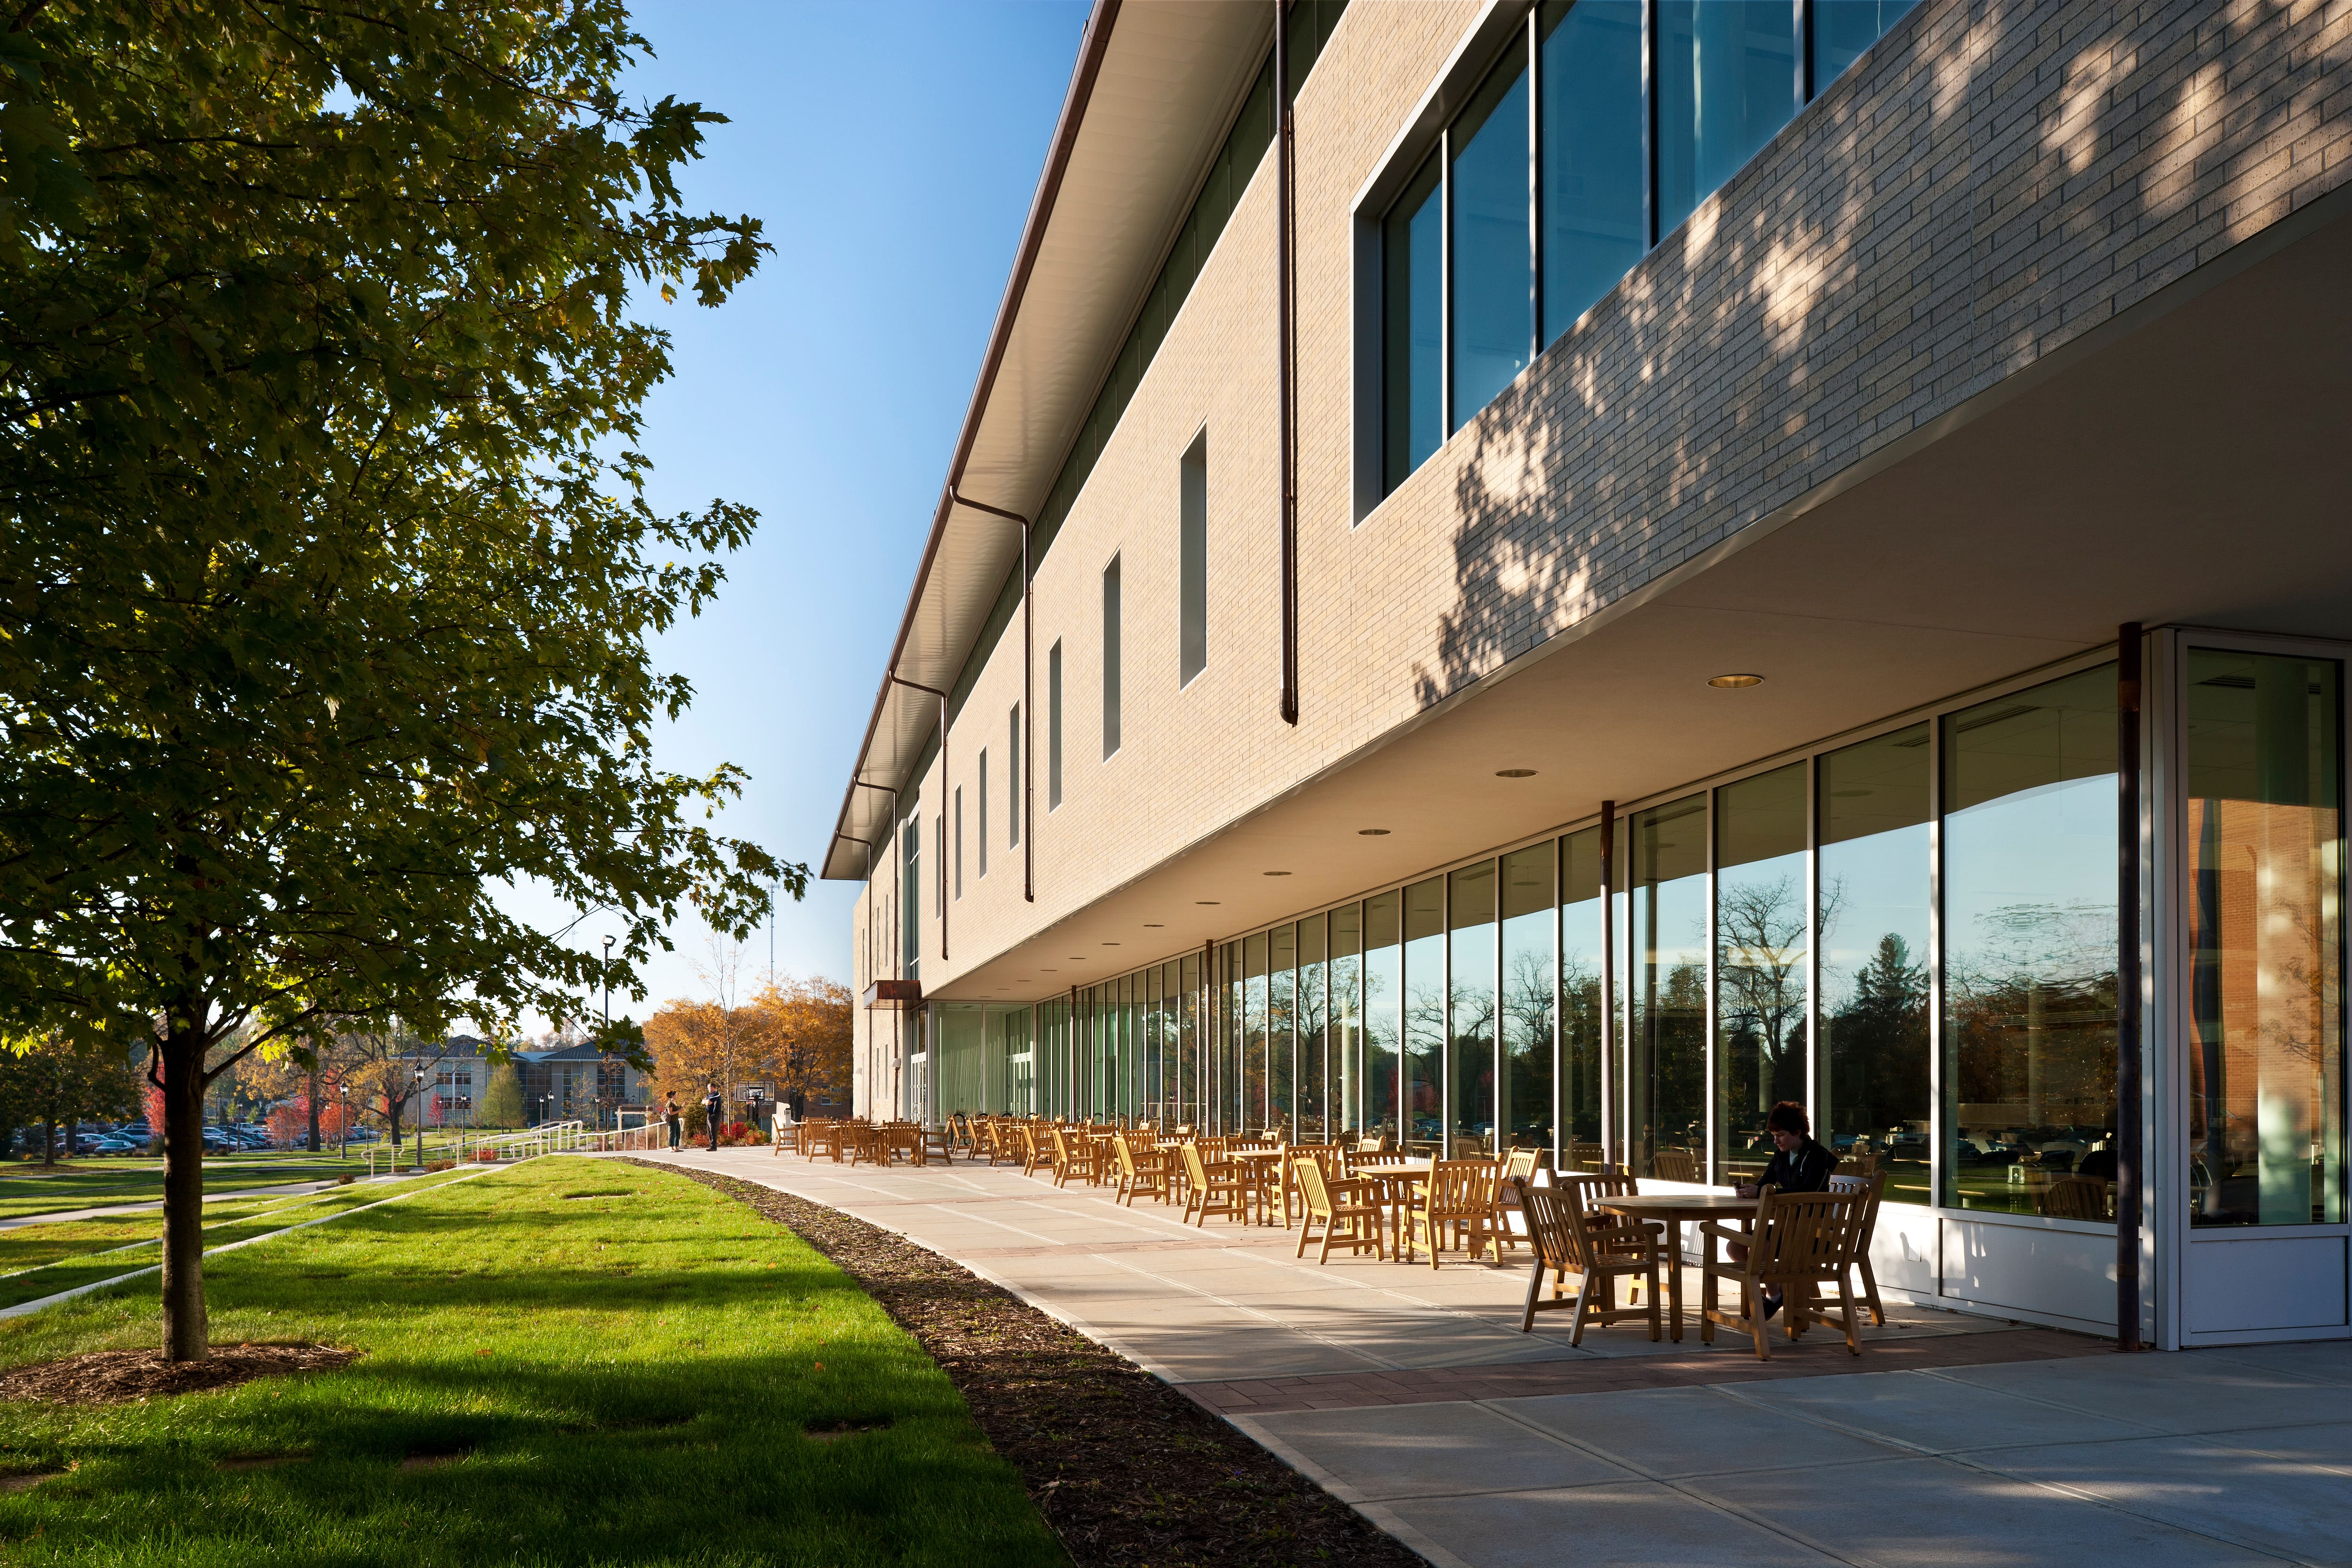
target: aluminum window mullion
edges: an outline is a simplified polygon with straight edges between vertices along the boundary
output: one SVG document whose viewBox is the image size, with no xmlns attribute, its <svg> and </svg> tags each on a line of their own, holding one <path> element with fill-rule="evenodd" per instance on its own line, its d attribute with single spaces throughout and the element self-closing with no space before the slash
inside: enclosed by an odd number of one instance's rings
<svg viewBox="0 0 2352 1568">
<path fill-rule="evenodd" d="M 1707 821 L 1706 826 L 1706 973 L 1703 1059 L 1705 1159 L 1699 1166 L 1706 1184 L 1716 1185 L 1719 1087 L 1717 1071 L 1717 1040 L 1719 926 L 1717 906 L 1719 870 L 1717 835 L 1720 786 L 1706 791 Z"/>
<path fill-rule="evenodd" d="M 1943 888 L 1943 824 L 1945 800 L 1944 711 L 1929 716 L 1928 905 L 1929 949 L 1929 990 L 1928 1028 L 1930 1058 L 1929 1207 L 1940 1215 L 1945 1206 L 1945 1180 L 1948 1162 L 1944 1143 L 1947 1124 L 1945 1054 L 1946 975 Z M 1936 1267 L 1937 1294 L 1944 1293 L 1944 1266 L 1939 1246 Z"/>
<path fill-rule="evenodd" d="M 1439 134 L 1438 150 L 1440 184 L 1436 195 L 1440 208 L 1440 361 L 1438 365 L 1440 401 L 1440 449 L 1454 433 L 1454 182 L 1452 178 L 1452 129 L 1450 125 Z"/>
<path fill-rule="evenodd" d="M 1525 24 L 1526 79 L 1528 88 L 1528 218 L 1530 244 L 1530 347 L 1528 362 L 1531 365 L 1543 348 L 1542 325 L 1543 247 L 1541 227 L 1541 96 L 1539 32 L 1540 6 L 1530 5 Z"/>
<path fill-rule="evenodd" d="M 1803 1093 L 1813 1108 L 1816 1136 L 1831 1130 L 1820 1112 L 1826 1102 L 1820 1037 L 1822 1011 L 1820 987 L 1820 879 L 1818 861 L 1821 847 L 1818 768 L 1821 752 L 1806 758 L 1806 808 L 1807 841 L 1805 904 L 1806 915 L 1806 1058 Z"/>
<path fill-rule="evenodd" d="M 1643 249 L 1645 253 L 1658 245 L 1657 153 L 1658 133 L 1655 56 L 1656 52 L 1656 0 L 1650 0 L 1642 6 L 1642 39 L 1640 47 L 1643 107 Z"/>
</svg>

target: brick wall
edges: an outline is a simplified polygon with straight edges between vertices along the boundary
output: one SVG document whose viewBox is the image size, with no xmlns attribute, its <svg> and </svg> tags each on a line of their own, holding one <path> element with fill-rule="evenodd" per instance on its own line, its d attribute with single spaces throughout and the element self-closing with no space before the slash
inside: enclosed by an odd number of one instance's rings
<svg viewBox="0 0 2352 1568">
<path fill-rule="evenodd" d="M 955 976 L 1147 871 L 1574 624 L 1938 417 L 2343 183 L 2351 143 L 2352 5 L 2308 4 L 2027 5 L 1927 0 L 1360 525 L 1354 521 L 1354 198 L 1481 8 L 1464 2 L 1351 5 L 1297 101 L 1302 721 L 1278 721 L 1273 165 L 1262 164 L 1036 578 L 1036 905 L 1022 903 L 1019 854 L 1004 845 L 1006 720 L 1021 691 L 1020 639 L 1003 639 L 956 725 L 949 752 L 968 812 L 964 897 L 950 908 L 950 961 L 940 960 L 930 841 L 925 843 L 925 990 L 956 995 Z M 1210 460 L 1210 666 L 1189 689 L 1177 689 L 1178 462 L 1205 424 Z M 1099 759 L 1100 574 L 1115 552 L 1124 574 L 1124 746 Z M 1064 642 L 1066 800 L 1046 813 L 1045 650 Z M 1087 984 L 1170 954 L 1139 948 L 1091 952 L 1043 943 L 1055 984 Z M 976 877 L 974 778 L 982 747 L 992 755 L 991 875 Z M 946 799 L 936 766 L 922 784 L 926 831 Z"/>
</svg>

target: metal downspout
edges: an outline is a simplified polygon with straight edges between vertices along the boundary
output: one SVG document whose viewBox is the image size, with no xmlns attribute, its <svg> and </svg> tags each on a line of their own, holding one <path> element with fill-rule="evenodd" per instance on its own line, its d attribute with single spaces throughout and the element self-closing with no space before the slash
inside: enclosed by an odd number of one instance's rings
<svg viewBox="0 0 2352 1568">
<path fill-rule="evenodd" d="M 1024 900 L 1034 903 L 1034 754 L 1031 741 L 1034 710 L 1033 682 L 1034 658 L 1031 544 L 1034 524 L 1020 514 L 963 498 L 951 482 L 947 490 L 950 502 L 1020 525 L 1022 535 L 1022 589 L 1024 636 L 1024 660 L 1021 751 L 1024 793 L 1021 804 L 1024 858 Z"/>
<path fill-rule="evenodd" d="M 1281 498 L 1280 526 L 1281 680 L 1278 702 L 1281 720 L 1293 727 L 1298 723 L 1298 616 L 1296 427 L 1294 268 L 1294 142 L 1287 28 L 1288 0 L 1275 0 L 1274 85 L 1276 92 L 1278 411 Z"/>
</svg>

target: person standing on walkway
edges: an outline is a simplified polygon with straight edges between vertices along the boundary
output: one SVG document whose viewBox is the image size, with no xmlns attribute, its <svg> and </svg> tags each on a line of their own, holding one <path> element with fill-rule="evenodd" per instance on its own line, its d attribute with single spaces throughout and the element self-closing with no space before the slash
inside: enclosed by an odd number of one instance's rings
<svg viewBox="0 0 2352 1568">
<path fill-rule="evenodd" d="M 682 1148 L 683 1121 L 682 1110 L 674 1089 L 667 1092 L 665 1114 L 668 1131 L 668 1148 L 676 1152 Z"/>
<path fill-rule="evenodd" d="M 709 1145 L 710 1152 L 716 1152 L 719 1145 L 719 1131 L 725 1102 L 718 1086 L 714 1082 L 709 1086 L 703 1103 L 709 1142 Z"/>
</svg>

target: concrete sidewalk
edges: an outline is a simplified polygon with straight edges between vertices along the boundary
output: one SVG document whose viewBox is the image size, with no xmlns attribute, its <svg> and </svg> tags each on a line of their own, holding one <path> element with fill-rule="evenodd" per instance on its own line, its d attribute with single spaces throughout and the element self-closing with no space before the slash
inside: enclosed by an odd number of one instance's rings
<svg viewBox="0 0 2352 1568">
<path fill-rule="evenodd" d="M 1760 1364 L 1739 1339 L 1651 1343 L 1643 1328 L 1588 1329 L 1582 1347 L 1567 1344 L 1564 1314 L 1538 1318 L 1538 1334 L 1517 1332 L 1527 1268 L 1293 1260 L 1296 1232 L 1213 1221 L 1196 1230 L 1149 1200 L 1125 1209 L 1100 1189 L 1054 1186 L 1005 1166 L 850 1167 L 756 1149 L 656 1155 L 756 1182 L 842 1209 L 956 1259 L 1186 1390 L 1437 1563 L 2015 1564 L 2133 1562 L 2133 1565 L 2352 1562 L 2352 1344 L 2342 1342 L 2122 1358 L 2081 1335 L 1894 1306 L 1858 1362 L 1821 1333 Z"/>
</svg>

